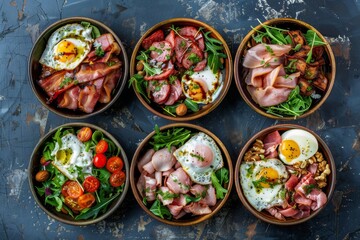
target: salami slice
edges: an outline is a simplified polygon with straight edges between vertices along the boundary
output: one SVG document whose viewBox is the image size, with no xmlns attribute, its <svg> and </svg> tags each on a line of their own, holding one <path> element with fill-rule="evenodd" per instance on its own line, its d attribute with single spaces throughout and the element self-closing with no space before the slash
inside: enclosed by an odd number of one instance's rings
<svg viewBox="0 0 360 240">
<path fill-rule="evenodd" d="M 170 93 L 168 98 L 166 102 L 165 101 L 165 105 L 172 105 L 180 98 L 182 93 L 182 89 L 180 81 L 177 79 L 171 84 L 170 89 Z"/>
<path fill-rule="evenodd" d="M 148 37 L 143 40 L 141 45 L 142 45 L 143 48 L 147 50 L 151 45 L 155 42 L 163 41 L 164 39 L 164 32 L 160 29 L 153 33 Z"/>
<path fill-rule="evenodd" d="M 153 101 L 158 104 L 164 104 L 167 100 L 169 96 L 171 87 L 167 80 L 153 80 L 149 82 L 147 91 L 150 93 L 153 98 Z"/>
</svg>

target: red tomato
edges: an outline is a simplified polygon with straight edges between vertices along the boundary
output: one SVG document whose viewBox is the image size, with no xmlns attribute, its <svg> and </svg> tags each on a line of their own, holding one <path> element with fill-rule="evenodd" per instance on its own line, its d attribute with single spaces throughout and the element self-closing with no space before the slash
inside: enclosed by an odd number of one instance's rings
<svg viewBox="0 0 360 240">
<path fill-rule="evenodd" d="M 97 144 L 95 148 L 95 152 L 98 153 L 105 153 L 107 151 L 108 147 L 108 143 L 104 140 L 102 140 L 104 139 L 100 140 Z"/>
<path fill-rule="evenodd" d="M 100 182 L 96 177 L 92 176 L 87 176 L 89 177 L 86 177 L 83 183 L 83 188 L 84 186 L 85 191 L 90 192 L 94 192 L 99 188 L 100 184 Z"/>
<path fill-rule="evenodd" d="M 64 197 L 68 197 L 75 198 L 75 199 L 82 195 L 83 194 L 83 190 L 78 182 L 72 180 L 68 180 L 62 187 L 62 193 Z"/>
<path fill-rule="evenodd" d="M 106 156 L 102 153 L 97 153 L 94 158 L 93 161 L 94 166 L 98 168 L 103 168 L 106 164 Z"/>
<path fill-rule="evenodd" d="M 106 164 L 106 168 L 109 172 L 114 173 L 114 172 L 122 170 L 124 164 L 122 159 L 121 158 L 117 156 L 114 156 L 109 158 Z"/>
<path fill-rule="evenodd" d="M 69 196 L 65 197 L 65 204 L 74 211 L 77 212 L 83 210 L 84 208 L 79 205 L 77 200 Z"/>
<path fill-rule="evenodd" d="M 86 193 L 82 195 L 78 198 L 77 202 L 80 207 L 84 209 L 84 208 L 88 208 L 92 206 L 91 205 L 95 202 L 95 197 L 90 193 Z"/>
<path fill-rule="evenodd" d="M 92 130 L 88 127 L 84 127 L 80 129 L 77 134 L 77 138 L 82 142 L 84 142 L 89 141 L 92 136 Z"/>
<path fill-rule="evenodd" d="M 120 170 L 119 171 L 112 173 L 109 180 L 110 181 L 110 185 L 114 187 L 118 187 L 122 185 L 125 181 L 126 180 L 126 176 L 124 172 Z"/>
</svg>

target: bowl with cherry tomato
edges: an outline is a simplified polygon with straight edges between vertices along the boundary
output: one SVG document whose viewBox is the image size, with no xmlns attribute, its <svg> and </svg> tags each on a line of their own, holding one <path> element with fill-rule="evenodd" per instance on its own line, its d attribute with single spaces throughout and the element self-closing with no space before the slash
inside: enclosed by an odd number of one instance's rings
<svg viewBox="0 0 360 240">
<path fill-rule="evenodd" d="M 77 226 L 92 224 L 100 221 L 111 215 L 121 204 L 125 198 L 126 193 L 129 185 L 129 166 L 126 154 L 117 140 L 109 133 L 100 127 L 86 123 L 68 123 L 60 126 L 52 130 L 43 137 L 34 148 L 28 168 L 30 189 L 35 200 L 42 210 L 46 212 L 49 216 L 61 222 Z"/>
</svg>

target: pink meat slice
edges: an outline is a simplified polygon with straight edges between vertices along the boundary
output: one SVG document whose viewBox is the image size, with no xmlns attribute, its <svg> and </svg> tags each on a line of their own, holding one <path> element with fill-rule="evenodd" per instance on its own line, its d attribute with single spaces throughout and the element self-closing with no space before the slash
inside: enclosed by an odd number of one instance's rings
<svg viewBox="0 0 360 240">
<path fill-rule="evenodd" d="M 172 105 L 177 101 L 178 101 L 182 94 L 182 87 L 180 82 L 177 78 L 170 86 L 170 94 L 167 100 L 164 104 L 167 105 Z"/>
<path fill-rule="evenodd" d="M 172 56 L 173 50 L 171 43 L 167 41 L 163 41 L 159 42 L 155 42 L 151 45 L 150 49 L 152 50 L 150 54 L 150 57 L 158 62 L 165 62 L 169 60 L 170 60 L 171 56 Z"/>
<path fill-rule="evenodd" d="M 164 104 L 167 100 L 170 94 L 171 90 L 171 88 L 167 80 L 163 79 L 165 80 L 157 80 L 149 81 L 147 92 L 148 90 L 149 94 L 150 92 L 154 102 L 160 104 Z"/>
<path fill-rule="evenodd" d="M 173 172 L 168 177 L 165 185 L 172 191 L 177 194 L 182 193 L 184 194 L 188 192 L 190 188 L 191 184 L 191 181 L 189 177 L 186 173 L 182 168 L 178 168 Z"/>
<path fill-rule="evenodd" d="M 147 200 L 150 201 L 154 201 L 156 198 L 156 179 L 148 176 L 144 176 L 145 182 L 145 195 Z"/>
<path fill-rule="evenodd" d="M 291 91 L 291 89 L 287 88 L 277 88 L 270 86 L 264 89 L 262 88 L 256 88 L 252 86 L 247 86 L 247 90 L 248 90 L 253 100 L 261 106 L 263 107 L 267 107 L 276 105 L 281 103 L 287 100 L 289 95 Z"/>
<path fill-rule="evenodd" d="M 80 87 L 79 86 L 75 86 L 75 87 L 70 88 L 57 98 L 58 106 L 61 108 L 65 108 L 73 110 L 76 110 L 78 107 L 78 100 L 80 91 Z"/>
<path fill-rule="evenodd" d="M 175 36 L 176 36 L 174 31 L 172 29 L 167 36 L 166 35 L 165 41 L 169 42 L 171 44 L 172 48 L 175 48 Z"/>
<path fill-rule="evenodd" d="M 147 75 L 143 78 L 146 80 L 159 80 L 166 79 L 175 72 L 174 66 L 172 62 L 173 61 L 168 61 L 165 67 L 163 68 L 161 73 L 156 75 L 148 76 Z"/>
<path fill-rule="evenodd" d="M 281 88 L 288 88 L 293 89 L 297 86 L 298 80 L 299 75 L 300 77 L 300 72 L 297 72 L 289 75 L 281 76 L 276 77 L 275 81 L 273 85 L 274 87 Z"/>
<path fill-rule="evenodd" d="M 176 163 L 176 159 L 173 155 L 173 153 L 176 149 L 173 145 L 170 150 L 166 147 L 156 151 L 152 157 L 151 161 L 156 171 L 162 171 L 162 172 L 170 170 L 175 164 Z"/>
<path fill-rule="evenodd" d="M 258 67 L 260 68 L 249 69 L 249 73 L 247 75 L 245 79 L 246 84 L 249 85 L 253 85 L 251 86 L 262 88 L 263 86 L 263 77 L 267 74 L 273 70 L 273 68 L 271 67 Z"/>
<path fill-rule="evenodd" d="M 210 214 L 212 211 L 208 205 L 197 202 L 192 202 L 184 207 L 184 211 L 188 213 L 192 213 L 194 215 L 199 215 Z"/>
<path fill-rule="evenodd" d="M 280 69 L 282 68 L 282 65 L 279 65 L 279 66 L 275 68 L 270 72 L 268 74 L 264 75 L 263 81 L 262 88 L 267 88 L 265 87 L 273 86 L 277 77 L 279 76 Z"/>
<path fill-rule="evenodd" d="M 271 155 L 273 156 L 271 157 L 277 157 L 277 155 L 278 155 L 276 150 L 279 144 L 281 143 L 282 139 L 280 134 L 278 131 L 274 131 L 268 134 L 267 134 L 263 140 L 265 152 L 265 157 L 269 158 L 267 157 L 272 153 L 276 153 Z"/>
<path fill-rule="evenodd" d="M 285 184 L 285 188 L 288 190 L 292 191 L 298 183 L 299 181 L 298 177 L 296 175 L 292 174 Z"/>
<path fill-rule="evenodd" d="M 287 45 L 265 44 L 257 44 L 257 45 L 249 49 L 248 50 L 246 54 L 243 62 L 243 66 L 247 68 L 254 68 L 261 67 L 268 63 L 274 56 L 277 57 L 287 54 L 291 49 L 291 45 Z"/>
<path fill-rule="evenodd" d="M 174 199 L 175 198 L 169 198 L 171 197 L 166 198 L 162 197 L 166 194 L 167 195 L 172 194 L 174 193 L 170 191 L 168 187 L 163 186 L 159 188 L 158 188 L 157 192 L 158 192 L 157 196 L 159 200 L 163 203 L 164 206 L 166 206 L 172 203 Z"/>
<path fill-rule="evenodd" d="M 152 157 L 155 152 L 155 150 L 151 148 L 152 149 L 148 149 L 145 153 L 139 160 L 137 164 L 137 166 L 140 173 L 141 171 L 142 173 L 143 169 L 142 167 L 149 162 L 150 162 Z"/>
</svg>

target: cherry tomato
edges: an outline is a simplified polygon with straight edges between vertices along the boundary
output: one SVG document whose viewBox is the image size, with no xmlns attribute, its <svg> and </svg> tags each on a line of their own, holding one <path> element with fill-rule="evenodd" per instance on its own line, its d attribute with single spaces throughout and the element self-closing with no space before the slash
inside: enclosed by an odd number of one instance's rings
<svg viewBox="0 0 360 240">
<path fill-rule="evenodd" d="M 106 152 L 108 148 L 108 144 L 105 140 L 101 139 L 97 144 L 95 148 L 95 152 L 98 153 L 104 153 Z"/>
<path fill-rule="evenodd" d="M 97 153 L 94 158 L 93 161 L 94 166 L 98 168 L 103 168 L 106 164 L 106 156 L 102 153 Z"/>
<path fill-rule="evenodd" d="M 114 187 L 118 187 L 122 185 L 125 181 L 126 180 L 126 176 L 124 172 L 120 170 L 119 171 L 112 173 L 109 180 L 110 181 L 110 185 Z"/>
<path fill-rule="evenodd" d="M 77 134 L 77 138 L 82 142 L 84 142 L 89 141 L 92 136 L 92 130 L 88 127 L 84 127 L 80 129 Z"/>
<path fill-rule="evenodd" d="M 65 204 L 74 211 L 77 212 L 83 210 L 84 208 L 79 205 L 77 199 L 75 199 L 69 196 L 68 196 L 66 197 L 65 198 Z"/>
<path fill-rule="evenodd" d="M 109 172 L 114 173 L 114 172 L 122 170 L 124 164 L 122 159 L 121 158 L 117 156 L 114 156 L 109 158 L 106 164 L 106 168 Z"/>
<path fill-rule="evenodd" d="M 72 198 L 77 198 L 83 194 L 83 190 L 78 182 L 72 180 L 68 180 L 62 187 L 62 193 L 64 197 L 68 197 L 68 196 Z"/>
<path fill-rule="evenodd" d="M 87 176 L 89 177 L 86 177 L 83 183 L 83 188 L 84 186 L 85 191 L 90 192 L 94 192 L 99 188 L 100 184 L 100 182 L 96 177 L 92 176 Z"/>
<path fill-rule="evenodd" d="M 78 198 L 77 202 L 80 207 L 84 209 L 84 208 L 88 208 L 92 206 L 91 205 L 95 202 L 95 197 L 90 193 L 86 193 L 82 195 Z"/>
</svg>

